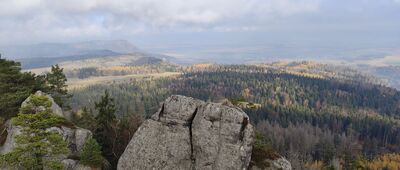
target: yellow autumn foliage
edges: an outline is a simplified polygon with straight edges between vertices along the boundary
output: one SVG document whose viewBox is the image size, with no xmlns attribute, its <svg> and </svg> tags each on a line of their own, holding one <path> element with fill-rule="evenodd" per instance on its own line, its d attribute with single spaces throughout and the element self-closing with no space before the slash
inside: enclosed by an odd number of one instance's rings
<svg viewBox="0 0 400 170">
<path fill-rule="evenodd" d="M 307 169 L 312 170 L 322 170 L 324 167 L 324 163 L 321 161 L 315 161 L 311 163 L 307 163 L 305 166 Z"/>
<path fill-rule="evenodd" d="M 394 153 L 390 154 L 387 154 L 380 156 L 375 159 L 371 161 L 362 161 L 360 164 L 361 168 L 358 169 L 377 170 L 384 170 L 382 169 L 389 170 L 399 170 L 400 168 L 400 154 Z"/>
</svg>

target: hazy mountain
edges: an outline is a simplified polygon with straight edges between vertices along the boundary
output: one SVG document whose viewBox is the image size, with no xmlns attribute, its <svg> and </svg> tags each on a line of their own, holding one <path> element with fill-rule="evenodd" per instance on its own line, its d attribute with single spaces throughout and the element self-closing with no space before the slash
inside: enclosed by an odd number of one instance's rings
<svg viewBox="0 0 400 170">
<path fill-rule="evenodd" d="M 31 60 L 30 62 L 26 62 L 30 68 L 25 68 L 25 70 L 30 71 L 37 74 L 41 74 L 50 70 L 50 66 L 53 64 L 59 64 L 64 70 L 67 75 L 75 74 L 76 71 L 83 70 L 90 68 L 90 69 L 97 68 L 106 68 L 110 69 L 116 67 L 134 66 L 153 65 L 157 65 L 161 63 L 166 60 L 163 59 L 152 57 L 143 53 L 131 53 L 127 54 L 115 54 L 103 56 L 73 56 L 69 58 L 64 57 L 56 58 L 35 58 L 38 60 L 32 59 L 24 59 L 23 61 Z M 24 65 L 24 62 L 21 63 Z"/>
<path fill-rule="evenodd" d="M 59 57 L 45 57 L 31 58 L 27 58 L 15 59 L 20 62 L 21 62 L 22 68 L 25 69 L 29 69 L 45 67 L 49 67 L 49 66 L 68 61 L 73 61 L 89 59 L 94 58 L 100 58 L 109 56 L 113 56 L 120 55 L 120 53 L 117 53 L 110 50 L 97 50 L 93 51 L 89 51 L 80 53 L 82 54 L 69 56 Z"/>
<path fill-rule="evenodd" d="M 108 57 L 111 57 L 110 60 L 117 60 L 119 55 L 137 56 L 137 55 L 141 56 L 141 62 L 146 63 L 150 62 L 152 63 L 156 60 L 160 59 L 165 60 L 173 60 L 173 57 L 164 55 L 144 52 L 125 40 L 103 40 L 99 41 L 90 41 L 70 43 L 46 43 L 30 45 L 26 45 L 10 46 L 0 47 L 0 53 L 6 58 L 12 59 L 21 62 L 23 69 L 45 68 L 55 64 L 66 62 L 71 62 L 75 61 Z"/>
<path fill-rule="evenodd" d="M 50 58 L 71 56 L 88 55 L 92 54 L 101 55 L 109 54 L 109 50 L 115 53 L 128 53 L 139 52 L 139 49 L 127 41 L 123 40 L 102 40 L 100 41 L 92 41 L 72 43 L 45 43 L 30 45 L 22 45 L 8 46 L 0 47 L 0 51 L 4 57 L 12 59 L 31 58 Z"/>
</svg>

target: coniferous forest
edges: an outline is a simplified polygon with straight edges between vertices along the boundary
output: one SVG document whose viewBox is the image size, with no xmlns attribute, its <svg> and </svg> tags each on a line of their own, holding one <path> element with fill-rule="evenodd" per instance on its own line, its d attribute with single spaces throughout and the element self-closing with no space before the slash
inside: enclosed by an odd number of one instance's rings
<svg viewBox="0 0 400 170">
<path fill-rule="evenodd" d="M 98 164 L 105 164 L 103 159 L 107 160 L 108 167 L 115 168 L 117 161 L 136 130 L 144 119 L 152 115 L 159 107 L 161 102 L 170 95 L 175 94 L 185 95 L 203 100 L 218 102 L 229 100 L 233 104 L 243 109 L 250 117 L 251 123 L 257 128 L 257 134 L 262 140 L 262 148 L 267 151 L 279 154 L 287 158 L 295 169 L 319 169 L 340 167 L 344 169 L 374 169 L 382 167 L 396 167 L 399 159 L 400 145 L 400 92 L 395 89 L 376 83 L 354 79 L 354 81 L 344 81 L 342 77 L 322 77 L 291 73 L 276 69 L 250 65 L 214 65 L 198 69 L 191 66 L 176 68 L 181 74 L 168 77 L 151 77 L 131 78 L 124 81 L 117 81 L 106 84 L 98 84 L 80 88 L 67 89 L 67 80 L 60 66 L 53 66 L 51 71 L 45 75 L 37 75 L 21 72 L 19 63 L 1 59 L 1 86 L 2 94 L 1 98 L 2 122 L 17 116 L 21 102 L 31 94 L 38 90 L 51 94 L 58 104 L 73 115 L 71 123 L 90 130 L 94 133 L 94 139 L 87 144 L 85 154 L 97 154 L 96 159 L 82 158 L 83 162 Z M 347 74 L 346 79 L 357 76 L 352 74 Z"/>
<path fill-rule="evenodd" d="M 344 81 L 339 77 L 329 79 L 289 73 L 279 70 L 243 65 L 220 66 L 216 65 L 208 68 L 198 69 L 186 68 L 181 75 L 176 77 L 162 78 L 131 79 L 124 82 L 104 85 L 96 85 L 81 89 L 73 90 L 72 106 L 77 109 L 87 106 L 93 106 L 93 102 L 99 99 L 103 91 L 108 90 L 115 100 L 117 117 L 124 117 L 131 114 L 143 114 L 146 118 L 153 114 L 165 98 L 172 94 L 179 94 L 210 101 L 220 101 L 227 98 L 234 104 L 244 103 L 260 107 L 242 107 L 245 112 L 249 114 L 252 122 L 260 133 L 267 139 L 269 147 L 276 149 L 278 153 L 283 155 L 289 159 L 294 167 L 305 169 L 322 167 L 341 166 L 350 169 L 366 166 L 368 161 L 372 161 L 383 155 L 400 152 L 400 92 L 392 88 L 370 82 L 360 81 Z"/>
</svg>

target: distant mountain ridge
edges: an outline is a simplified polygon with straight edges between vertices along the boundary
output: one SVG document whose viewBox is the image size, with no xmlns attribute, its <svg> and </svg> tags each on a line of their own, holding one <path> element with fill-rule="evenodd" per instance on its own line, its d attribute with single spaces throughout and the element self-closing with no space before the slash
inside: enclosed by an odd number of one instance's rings
<svg viewBox="0 0 400 170">
<path fill-rule="evenodd" d="M 95 51 L 88 51 L 87 53 L 83 53 L 78 55 L 67 56 L 61 57 L 47 57 L 29 58 L 15 59 L 20 62 L 21 62 L 22 68 L 25 69 L 30 69 L 37 68 L 46 67 L 68 61 L 73 61 L 89 59 L 96 58 L 100 58 L 110 56 L 114 56 L 121 55 L 121 53 L 117 53 L 113 51 L 109 50 L 97 50 Z"/>
<path fill-rule="evenodd" d="M 71 43 L 45 43 L 30 45 L 24 45 L 8 46 L 0 47 L 0 50 L 4 57 L 12 59 L 31 58 L 50 58 L 70 56 L 83 55 L 90 53 L 100 53 L 107 50 L 112 51 L 116 53 L 129 53 L 140 52 L 140 50 L 129 42 L 125 40 L 99 40 L 97 41 L 91 41 Z"/>
<path fill-rule="evenodd" d="M 99 40 L 95 41 L 90 41 L 70 43 L 45 43 L 30 45 L 23 45 L 0 47 L 0 52 L 3 57 L 12 59 L 21 62 L 22 68 L 26 70 L 29 69 L 44 68 L 49 67 L 52 65 L 68 62 L 73 62 L 82 61 L 90 59 L 95 59 L 102 60 L 106 58 L 113 61 L 114 56 L 116 61 L 121 56 L 132 56 L 135 62 L 130 64 L 136 65 L 151 64 L 158 63 L 162 60 L 173 60 L 173 57 L 160 54 L 147 53 L 139 49 L 128 41 L 124 40 Z M 136 61 L 136 57 L 140 56 L 140 60 Z"/>
</svg>

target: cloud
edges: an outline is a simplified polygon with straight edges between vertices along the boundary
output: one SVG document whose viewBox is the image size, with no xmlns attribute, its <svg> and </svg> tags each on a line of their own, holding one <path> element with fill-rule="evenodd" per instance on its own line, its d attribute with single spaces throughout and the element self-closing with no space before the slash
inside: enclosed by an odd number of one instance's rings
<svg viewBox="0 0 400 170">
<path fill-rule="evenodd" d="M 193 29 L 203 30 L 205 29 L 226 31 L 239 30 L 253 30 L 254 25 L 248 26 L 245 22 L 264 22 L 276 18 L 317 11 L 319 7 L 319 0 L 83 0 L 1 0 L 0 11 L 0 41 L 21 41 L 35 39 L 39 40 L 48 39 L 57 39 L 83 37 L 91 37 L 106 36 L 115 33 L 125 32 L 127 33 L 136 33 L 144 31 L 157 31 L 182 29 L 195 30 Z M 235 24 L 242 23 L 246 25 L 235 25 Z M 230 29 L 230 25 L 234 25 Z"/>
<path fill-rule="evenodd" d="M 210 23 L 225 19 L 250 15 L 285 15 L 316 10 L 318 6 L 318 0 L 117 0 L 84 0 L 86 1 L 76 0 L 5 0 L 0 7 L 0 15 L 13 16 L 20 16 L 44 13 L 49 13 L 57 15 L 67 14 L 72 15 L 86 15 L 92 13 L 100 13 L 113 16 L 124 16 L 150 23 L 156 23 L 162 25 L 167 23 L 200 23 L 198 24 Z"/>
</svg>

